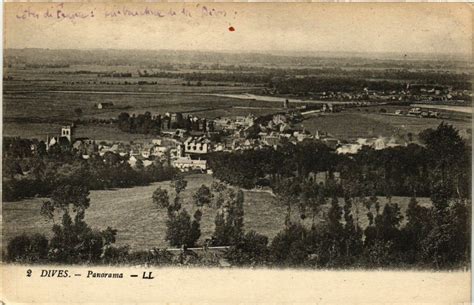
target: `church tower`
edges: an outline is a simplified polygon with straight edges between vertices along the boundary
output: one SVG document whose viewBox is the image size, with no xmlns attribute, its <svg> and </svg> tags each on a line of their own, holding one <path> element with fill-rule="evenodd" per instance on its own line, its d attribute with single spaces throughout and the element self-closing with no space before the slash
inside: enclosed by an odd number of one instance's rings
<svg viewBox="0 0 474 305">
<path fill-rule="evenodd" d="M 65 137 L 70 141 L 68 142 L 72 143 L 72 129 L 70 125 L 66 126 L 63 126 L 61 130 L 61 137 Z"/>
</svg>

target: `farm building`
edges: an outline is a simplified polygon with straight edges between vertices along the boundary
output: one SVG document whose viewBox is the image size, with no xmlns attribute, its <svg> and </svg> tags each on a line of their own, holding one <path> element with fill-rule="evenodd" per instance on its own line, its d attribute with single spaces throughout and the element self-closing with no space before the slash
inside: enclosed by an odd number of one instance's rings
<svg viewBox="0 0 474 305">
<path fill-rule="evenodd" d="M 111 108 L 115 105 L 113 103 L 109 103 L 103 102 L 104 103 L 100 103 L 96 104 L 97 109 L 106 109 Z"/>
</svg>

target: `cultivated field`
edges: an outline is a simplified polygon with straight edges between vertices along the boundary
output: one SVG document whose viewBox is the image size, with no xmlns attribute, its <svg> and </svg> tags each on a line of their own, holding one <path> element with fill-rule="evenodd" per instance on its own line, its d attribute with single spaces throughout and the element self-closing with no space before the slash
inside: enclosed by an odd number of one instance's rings
<svg viewBox="0 0 474 305">
<path fill-rule="evenodd" d="M 413 135 L 415 140 L 417 134 L 426 129 L 431 128 L 436 128 L 442 121 L 452 125 L 460 131 L 460 135 L 466 138 L 471 137 L 467 134 L 467 130 L 472 128 L 470 115 L 450 113 L 446 115 L 450 118 L 446 119 L 422 118 L 406 116 L 399 116 L 380 113 L 378 108 L 385 108 L 393 113 L 395 109 L 402 109 L 394 106 L 388 107 L 380 106 L 382 107 L 370 107 L 358 109 L 349 109 L 343 112 L 330 114 L 313 115 L 304 120 L 301 124 L 305 129 L 314 134 L 317 130 L 327 132 L 341 140 L 351 140 L 359 138 L 376 137 L 380 136 L 385 137 L 398 136 L 403 137 L 410 133 Z"/>
<path fill-rule="evenodd" d="M 130 245 L 133 250 L 148 249 L 155 247 L 166 247 L 168 242 L 164 241 L 167 215 L 165 210 L 161 210 L 153 205 L 151 197 L 157 186 L 168 188 L 170 193 L 169 182 L 160 182 L 149 186 L 124 189 L 100 191 L 92 191 L 90 196 L 91 200 L 90 208 L 86 212 L 86 222 L 93 228 L 104 229 L 109 226 L 118 230 L 117 245 Z M 38 198 L 34 198 L 16 202 L 7 202 L 3 204 L 3 240 L 7 241 L 18 234 L 39 232 L 51 236 L 52 221 L 46 221 L 40 214 L 40 207 L 44 199 Z M 246 191 L 244 208 L 245 218 L 245 230 L 254 230 L 271 238 L 284 228 L 284 223 L 286 208 L 275 204 L 273 197 L 270 193 Z M 191 213 L 195 210 L 190 203 L 190 197 L 201 184 L 211 185 L 213 178 L 209 175 L 198 174 L 187 176 L 188 187 L 184 194 L 185 208 Z M 214 229 L 215 209 L 204 207 L 201 225 L 201 241 L 210 237 Z M 392 201 L 400 204 L 403 212 L 406 208 L 410 199 L 404 197 L 393 197 Z M 365 212 L 361 210 L 359 220 L 362 227 L 368 226 Z M 425 198 L 420 198 L 419 202 L 425 205 L 429 205 L 429 200 Z M 308 216 L 304 223 L 309 226 L 310 221 Z M 386 198 L 379 198 L 381 203 L 386 203 Z M 58 223 L 60 219 L 56 218 L 54 222 Z"/>
<path fill-rule="evenodd" d="M 182 79 L 172 78 L 138 77 L 135 72 L 143 67 L 137 66 L 119 66 L 77 65 L 62 69 L 46 68 L 6 68 L 6 75 L 12 78 L 3 81 L 4 136 L 15 136 L 44 139 L 48 133 L 53 135 L 59 132 L 60 126 L 77 119 L 87 120 L 93 118 L 105 119 L 116 118 L 123 111 L 137 114 L 149 111 L 153 114 L 172 112 L 182 112 L 208 118 L 253 114 L 257 116 L 281 111 L 281 102 L 272 102 L 280 99 L 268 97 L 269 101 L 232 98 L 228 96 L 239 96 L 243 93 L 261 95 L 262 85 L 227 82 L 203 82 L 199 87 L 195 81 L 190 86 Z M 348 109 L 341 113 L 311 116 L 301 124 L 308 130 L 313 133 L 317 130 L 329 133 L 341 140 L 348 140 L 360 137 L 401 136 L 411 133 L 415 135 L 424 129 L 438 126 L 442 119 L 426 119 L 403 116 L 392 116 L 378 112 L 382 107 L 389 113 L 393 113 L 397 108 L 406 110 L 410 107 L 403 107 L 383 105 L 357 109 Z M 148 136 L 127 134 L 112 126 L 100 126 L 87 124 L 78 125 L 75 135 L 100 140 L 134 141 L 152 138 Z M 444 120 L 464 132 L 471 127 L 471 114 L 440 111 L 447 116 Z M 133 72 L 134 77 L 117 78 L 98 76 L 97 72 L 113 72 Z M 113 109 L 96 109 L 94 105 L 100 102 L 114 103 Z M 81 115 L 74 112 L 78 107 L 82 110 Z M 140 80 L 150 84 L 137 84 Z"/>
<path fill-rule="evenodd" d="M 229 82 L 218 84 L 211 82 L 204 82 L 198 87 L 195 82 L 189 87 L 183 80 L 166 78 L 141 78 L 137 77 L 127 78 L 100 77 L 95 74 L 60 74 L 54 69 L 39 69 L 23 68 L 21 69 L 7 69 L 7 73 L 12 79 L 3 80 L 3 91 L 4 136 L 15 136 L 44 139 L 47 134 L 53 135 L 59 132 L 61 125 L 70 123 L 76 119 L 87 120 L 93 118 L 104 119 L 117 118 L 121 112 L 140 114 L 149 111 L 154 115 L 169 112 L 182 112 L 208 118 L 220 116 L 246 115 L 250 114 L 261 115 L 275 112 L 275 107 L 281 106 L 272 103 L 242 100 L 213 95 L 217 93 L 228 93 L 257 92 L 262 87 L 246 84 Z M 75 136 L 104 140 L 134 141 L 151 137 L 123 133 L 114 126 L 98 126 L 85 123 L 77 127 Z M 85 66 L 76 66 L 62 72 L 71 72 L 84 70 L 108 72 L 117 70 L 117 67 Z M 113 108 L 100 110 L 95 107 L 98 102 L 114 103 Z M 138 85 L 137 81 L 145 81 L 153 84 Z M 128 67 L 126 71 L 137 71 L 135 67 Z M 78 115 L 75 110 L 82 109 Z"/>
</svg>

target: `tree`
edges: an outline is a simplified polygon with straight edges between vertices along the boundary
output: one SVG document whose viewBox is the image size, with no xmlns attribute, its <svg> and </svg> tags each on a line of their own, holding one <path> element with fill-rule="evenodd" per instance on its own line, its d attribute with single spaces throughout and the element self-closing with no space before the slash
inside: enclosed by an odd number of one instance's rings
<svg viewBox="0 0 474 305">
<path fill-rule="evenodd" d="M 115 236 L 118 231 L 109 227 L 103 231 L 91 229 L 84 220 L 85 216 L 85 210 L 90 206 L 89 191 L 87 187 L 80 185 L 73 185 L 63 184 L 54 189 L 51 195 L 51 201 L 45 201 L 41 209 L 41 214 L 53 219 L 55 210 L 59 209 L 63 212 L 61 224 L 55 224 L 52 229 L 53 235 L 49 244 L 50 252 L 49 259 L 54 262 L 65 263 L 94 262 L 98 262 L 103 254 L 104 248 L 115 242 Z M 74 219 L 70 216 L 71 212 L 75 212 Z"/>
<path fill-rule="evenodd" d="M 169 205 L 169 200 L 167 192 L 158 188 L 153 195 L 154 201 L 156 197 L 156 203 L 164 207 L 168 202 L 168 219 L 166 223 L 167 229 L 165 239 L 173 246 L 180 246 L 191 247 L 195 245 L 201 235 L 200 228 L 200 224 L 202 213 L 199 209 L 194 213 L 192 222 L 190 216 L 186 209 L 181 209 L 180 194 L 187 188 L 187 182 L 182 175 L 178 175 L 170 182 L 175 191 L 175 196 L 173 205 Z"/>
<path fill-rule="evenodd" d="M 451 125 L 445 124 L 443 121 L 435 130 L 428 129 L 420 133 L 420 140 L 426 145 L 429 160 L 433 163 L 435 168 L 432 172 L 433 176 L 431 179 L 439 184 L 441 184 L 445 187 L 455 190 L 460 198 L 467 197 L 461 193 L 461 184 L 466 183 L 466 171 L 469 172 L 468 176 L 470 176 L 470 172 L 466 165 L 470 163 L 469 152 L 463 139 L 459 136 L 459 132 Z"/>
<path fill-rule="evenodd" d="M 344 246 L 344 227 L 341 222 L 343 211 L 342 207 L 339 204 L 338 199 L 336 195 L 334 195 L 331 200 L 331 204 L 327 216 L 327 225 L 323 229 L 320 235 L 325 239 L 324 243 L 328 253 L 327 252 L 328 265 L 336 265 L 339 263 L 338 260 L 343 254 Z M 324 234 L 325 229 L 327 233 Z"/>
<path fill-rule="evenodd" d="M 368 253 L 367 257 L 370 263 L 379 266 L 397 263 L 403 260 L 401 253 L 401 247 L 402 235 L 400 229 L 402 217 L 398 204 L 394 203 L 387 203 L 384 207 L 383 212 L 380 214 L 378 206 L 376 209 L 376 216 L 370 220 L 370 224 L 365 231 L 365 240 L 364 245 Z"/>
<path fill-rule="evenodd" d="M 169 214 L 169 218 L 167 221 L 167 228 L 166 235 L 165 239 L 169 242 L 171 246 L 175 246 L 179 247 L 183 246 L 188 247 L 193 247 L 196 243 L 200 236 L 200 213 L 195 213 L 193 221 L 191 221 L 191 218 L 186 209 L 182 209 L 181 211 L 176 214 Z"/>
<path fill-rule="evenodd" d="M 79 117 L 81 116 L 83 112 L 81 108 L 75 108 L 74 111 L 75 115 Z"/>
<path fill-rule="evenodd" d="M 38 180 L 42 179 L 44 174 L 46 165 L 45 164 L 43 160 L 42 160 L 40 156 L 36 156 L 36 157 L 31 158 L 29 162 L 29 166 L 31 174 L 34 178 L 34 179 Z"/>
<path fill-rule="evenodd" d="M 345 258 L 347 263 L 349 264 L 357 259 L 360 254 L 362 250 L 363 243 L 362 242 L 362 234 L 361 229 L 358 224 L 354 219 L 352 215 L 352 202 L 350 198 L 346 197 L 344 207 L 343 205 L 344 219 L 345 223 L 343 229 L 343 235 L 341 241 L 343 245 L 343 255 Z"/>
<path fill-rule="evenodd" d="M 459 135 L 459 132 L 451 125 L 442 122 L 435 130 L 431 129 L 427 129 L 423 131 L 419 134 L 420 139 L 426 146 L 428 150 L 436 153 L 437 158 L 442 159 L 451 160 L 458 157 L 463 151 L 465 146 L 465 142 L 463 140 Z"/>
<path fill-rule="evenodd" d="M 103 160 L 106 166 L 109 167 L 118 167 L 121 163 L 122 159 L 120 155 L 109 151 L 107 151 L 103 156 Z"/>
<path fill-rule="evenodd" d="M 298 202 L 298 206 L 301 214 L 300 216 L 301 220 L 306 218 L 306 211 L 308 207 L 311 213 L 312 225 L 313 227 L 315 223 L 315 218 L 319 212 L 320 208 L 319 204 L 322 202 L 318 201 L 319 198 L 317 193 L 321 191 L 319 186 L 311 182 L 304 182 L 301 187 L 301 191 L 299 195 Z"/>
<path fill-rule="evenodd" d="M 115 236 L 117 231 L 109 227 L 103 231 L 93 230 L 84 222 L 84 211 L 79 211 L 75 216 L 73 221 L 68 212 L 64 213 L 62 220 L 62 225 L 53 225 L 53 236 L 50 242 L 50 259 L 55 262 L 64 263 L 74 263 L 87 262 L 91 263 L 100 261 L 105 246 L 115 242 Z"/>
<path fill-rule="evenodd" d="M 220 210 L 217 212 L 215 220 L 215 230 L 212 237 L 214 245 L 223 246 L 234 245 L 239 242 L 243 234 L 243 229 L 244 211 L 243 207 L 244 199 L 244 194 L 240 189 L 236 192 L 233 190 L 227 190 L 227 197 Z"/>
<path fill-rule="evenodd" d="M 225 184 L 221 183 L 222 182 L 213 181 L 211 185 L 211 190 L 216 193 L 216 195 L 212 194 L 212 196 L 214 199 L 213 205 L 217 208 L 221 208 L 224 203 L 224 192 L 227 188 Z"/>
<path fill-rule="evenodd" d="M 200 187 L 193 196 L 194 204 L 195 202 L 196 206 L 201 207 L 205 205 L 207 205 L 211 203 L 212 195 L 211 190 L 204 184 L 200 186 Z"/>
<path fill-rule="evenodd" d="M 244 235 L 238 244 L 231 246 L 225 256 L 231 264 L 240 266 L 247 265 L 261 265 L 265 263 L 269 260 L 269 251 L 267 247 L 268 242 L 268 238 L 266 236 L 259 234 L 254 231 L 250 231 Z"/>
<path fill-rule="evenodd" d="M 129 114 L 125 112 L 122 112 L 118 117 L 118 123 L 119 129 L 126 132 L 130 132 L 131 130 L 132 125 L 130 120 L 131 118 Z"/>
<path fill-rule="evenodd" d="M 334 232 L 334 235 L 339 235 L 338 232 L 341 232 L 343 228 L 341 221 L 343 211 L 340 205 L 339 204 L 337 196 L 333 196 L 332 200 L 331 201 L 331 205 L 328 212 L 328 224 L 331 232 Z"/>
<path fill-rule="evenodd" d="M 168 209 L 169 213 L 176 212 L 180 210 L 181 208 L 181 198 L 180 196 L 181 192 L 185 190 L 187 186 L 187 182 L 182 175 L 178 174 L 173 179 L 170 184 L 172 188 L 173 187 L 175 191 L 175 196 L 174 200 L 173 205 L 169 205 Z"/>
<path fill-rule="evenodd" d="M 286 206 L 287 210 L 285 221 L 286 226 L 291 224 L 291 215 L 293 206 L 298 203 L 298 197 L 301 191 L 298 181 L 290 179 L 284 179 L 276 184 L 274 187 L 274 192 L 276 193 L 278 205 L 279 204 Z"/>
<path fill-rule="evenodd" d="M 432 227 L 431 213 L 430 209 L 419 205 L 415 197 L 411 197 L 406 213 L 407 222 L 406 226 L 402 229 L 401 250 L 402 251 L 407 254 L 405 258 L 408 263 L 415 263 L 421 261 L 422 251 L 422 246 L 421 244 L 423 240 L 428 234 Z"/>
<path fill-rule="evenodd" d="M 316 199 L 312 206 L 312 226 L 314 226 L 315 217 L 321 208 L 322 206 L 326 205 L 326 200 L 327 202 L 324 186 L 321 182 L 317 190 Z"/>
<path fill-rule="evenodd" d="M 142 160 L 140 159 L 138 159 L 135 164 L 135 167 L 137 171 L 143 171 L 144 169 L 144 164 Z"/>
<path fill-rule="evenodd" d="M 55 210 L 60 209 L 64 213 L 85 211 L 89 207 L 90 203 L 89 197 L 89 191 L 87 187 L 82 185 L 72 185 L 64 184 L 60 185 L 54 189 L 51 195 L 51 201 L 47 201 L 43 202 L 41 213 L 45 216 L 52 218 Z"/>
<path fill-rule="evenodd" d="M 271 241 L 270 250 L 273 262 L 277 264 L 293 266 L 302 265 L 306 261 L 308 252 L 306 240 L 306 237 L 308 233 L 306 229 L 300 224 L 289 224 L 285 229 L 278 233 L 276 237 Z"/>
<path fill-rule="evenodd" d="M 460 200 L 451 200 L 446 204 L 433 206 L 431 214 L 431 228 L 421 242 L 422 260 L 438 268 L 442 268 L 456 266 L 469 262 L 470 237 L 471 223 L 470 216 L 471 214 L 470 209 L 465 203 Z"/>
<path fill-rule="evenodd" d="M 181 174 L 179 174 L 175 176 L 175 178 L 171 181 L 171 185 L 174 189 L 177 195 L 178 193 L 178 196 L 181 192 L 185 190 L 187 186 L 187 182 Z"/>
<path fill-rule="evenodd" d="M 160 187 L 158 187 L 153 193 L 152 197 L 154 205 L 155 204 L 159 206 L 157 207 L 164 208 L 168 208 L 170 203 L 169 200 L 168 192 Z"/>
</svg>

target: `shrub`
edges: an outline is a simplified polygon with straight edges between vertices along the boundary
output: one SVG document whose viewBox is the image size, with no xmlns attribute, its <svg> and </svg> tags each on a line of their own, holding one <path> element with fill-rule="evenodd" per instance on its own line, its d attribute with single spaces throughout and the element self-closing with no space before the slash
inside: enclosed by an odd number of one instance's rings
<svg viewBox="0 0 474 305">
<path fill-rule="evenodd" d="M 8 243 L 7 250 L 7 261 L 29 263 L 42 261 L 47 258 L 48 252 L 48 240 L 44 235 L 40 234 L 26 235 L 28 234 L 23 234 L 14 238 Z"/>
<path fill-rule="evenodd" d="M 307 251 L 305 241 L 308 232 L 301 224 L 291 224 L 277 235 L 273 240 L 270 247 L 273 262 L 277 264 L 287 265 L 291 266 L 300 265 L 304 263 L 307 257 Z"/>
<path fill-rule="evenodd" d="M 267 247 L 268 241 L 268 237 L 257 233 L 254 231 L 250 231 L 244 235 L 238 244 L 234 246 L 232 246 L 226 254 L 226 259 L 231 263 L 237 265 L 259 265 L 263 264 L 268 261 L 269 255 L 269 251 Z"/>
<path fill-rule="evenodd" d="M 144 264 L 161 265 L 165 265 L 173 263 L 173 254 L 163 249 L 154 249 L 151 251 L 138 251 L 129 253 L 127 257 L 127 263 L 134 264 Z"/>
</svg>

